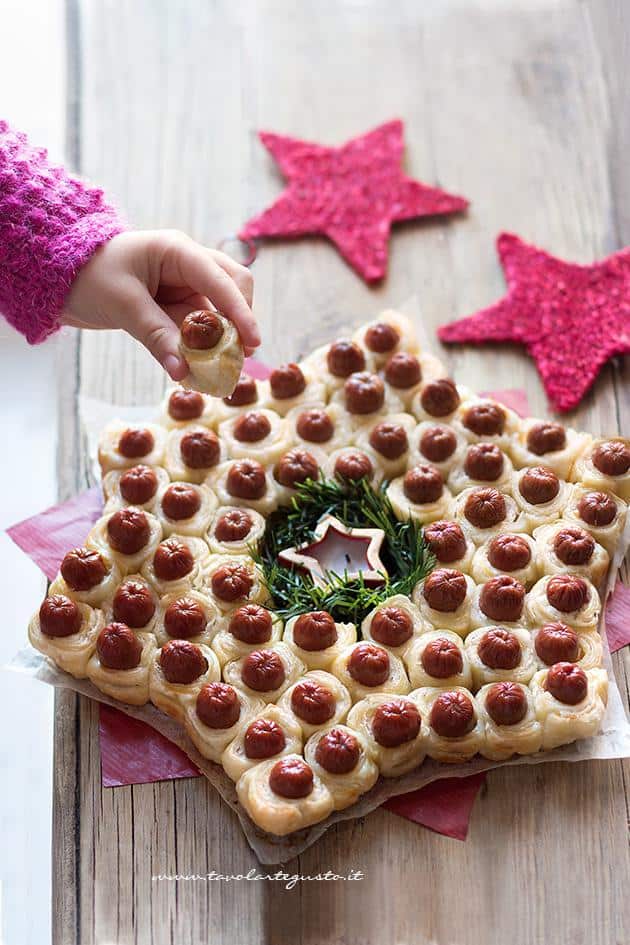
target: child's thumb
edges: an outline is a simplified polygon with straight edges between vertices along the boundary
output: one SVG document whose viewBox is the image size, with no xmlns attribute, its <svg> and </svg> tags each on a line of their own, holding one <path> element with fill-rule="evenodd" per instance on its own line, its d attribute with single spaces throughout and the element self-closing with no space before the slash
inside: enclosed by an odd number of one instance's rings
<svg viewBox="0 0 630 945">
<path fill-rule="evenodd" d="M 133 306 L 126 326 L 128 331 L 143 344 L 174 381 L 181 381 L 188 373 L 188 364 L 179 352 L 179 330 L 175 324 L 146 292 Z"/>
</svg>

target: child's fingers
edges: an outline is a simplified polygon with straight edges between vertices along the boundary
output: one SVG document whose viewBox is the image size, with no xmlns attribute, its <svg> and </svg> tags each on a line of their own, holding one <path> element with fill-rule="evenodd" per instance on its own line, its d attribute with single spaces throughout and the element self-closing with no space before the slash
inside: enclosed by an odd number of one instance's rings
<svg viewBox="0 0 630 945">
<path fill-rule="evenodd" d="M 146 290 L 128 305 L 129 314 L 124 327 L 139 341 L 144 345 L 174 381 L 181 381 L 188 373 L 188 364 L 179 352 L 179 331 L 175 323 L 154 301 Z"/>
<path fill-rule="evenodd" d="M 227 254 L 218 250 L 208 250 L 211 256 L 218 264 L 234 281 L 251 309 L 253 301 L 254 280 L 249 269 L 239 263 Z"/>
</svg>

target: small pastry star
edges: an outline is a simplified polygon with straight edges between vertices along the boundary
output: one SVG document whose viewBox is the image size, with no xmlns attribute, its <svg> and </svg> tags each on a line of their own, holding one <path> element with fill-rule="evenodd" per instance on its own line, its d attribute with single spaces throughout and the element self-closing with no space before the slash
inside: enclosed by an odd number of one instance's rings
<svg viewBox="0 0 630 945">
<path fill-rule="evenodd" d="M 508 294 L 496 303 L 472 315 L 442 327 L 437 332 L 443 342 L 513 341 L 524 344 L 535 361 L 551 403 L 558 411 L 568 411 L 577 405 L 593 383 L 603 365 L 613 356 L 630 352 L 630 247 L 590 265 L 580 265 L 563 261 L 511 234 L 503 233 L 498 237 L 497 246 L 508 287 Z"/>
<path fill-rule="evenodd" d="M 349 264 L 368 282 L 380 280 L 386 274 L 388 241 L 391 223 L 419 217 L 449 214 L 465 210 L 469 201 L 407 177 L 401 169 L 403 146 L 403 122 L 395 119 L 338 147 L 328 147 L 263 131 L 259 136 L 280 167 L 288 182 L 287 188 L 269 208 L 247 222 L 238 235 L 243 239 L 271 236 L 297 237 L 309 234 L 324 234 L 332 241 Z"/>
<path fill-rule="evenodd" d="M 321 518 L 315 529 L 313 542 L 286 549 L 278 555 L 281 563 L 296 567 L 310 574 L 314 584 L 318 586 L 328 586 L 332 574 L 350 581 L 357 579 L 361 574 L 366 585 L 375 586 L 384 583 L 387 573 L 380 557 L 380 551 L 385 533 L 379 528 L 356 528 L 348 527 L 331 514 Z"/>
</svg>

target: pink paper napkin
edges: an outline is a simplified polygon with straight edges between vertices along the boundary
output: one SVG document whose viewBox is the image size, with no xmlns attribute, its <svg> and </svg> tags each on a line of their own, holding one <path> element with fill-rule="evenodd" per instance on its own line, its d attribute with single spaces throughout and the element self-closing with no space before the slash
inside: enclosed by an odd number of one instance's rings
<svg viewBox="0 0 630 945">
<path fill-rule="evenodd" d="M 521 388 L 515 389 L 506 389 L 480 392 L 480 396 L 485 397 L 491 397 L 516 412 L 519 416 L 524 417 L 530 416 L 531 412 L 529 406 L 528 396 L 525 390 Z"/>
<path fill-rule="evenodd" d="M 605 614 L 606 628 L 606 634 L 611 652 L 615 652 L 630 643 L 630 587 L 624 585 L 621 581 L 617 581 L 614 589 L 607 602 Z"/>
<path fill-rule="evenodd" d="M 391 798 L 382 805 L 385 809 L 452 838 L 464 841 L 467 836 L 473 805 L 479 791 L 485 782 L 486 773 L 482 772 L 468 777 L 443 779 L 432 782 L 421 789 Z"/>
</svg>

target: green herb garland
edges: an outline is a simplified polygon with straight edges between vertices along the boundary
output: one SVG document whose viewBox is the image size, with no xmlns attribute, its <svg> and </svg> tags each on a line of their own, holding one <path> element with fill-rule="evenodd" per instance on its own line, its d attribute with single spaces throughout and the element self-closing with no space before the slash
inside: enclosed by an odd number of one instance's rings
<svg viewBox="0 0 630 945">
<path fill-rule="evenodd" d="M 411 519 L 402 522 L 397 519 L 386 493 L 386 482 L 375 490 L 366 479 L 337 481 L 323 478 L 316 481 L 309 480 L 299 485 L 289 507 L 280 508 L 268 518 L 265 535 L 260 549 L 252 554 L 262 569 L 265 583 L 273 601 L 273 609 L 285 618 L 313 610 L 326 610 L 338 621 L 352 622 L 358 626 L 367 614 L 381 602 L 396 594 L 410 596 L 416 584 L 430 572 L 435 562 L 425 543 L 420 524 Z M 388 574 L 385 583 L 377 587 L 367 587 L 362 578 L 349 580 L 345 575 L 330 574 L 327 587 L 316 586 L 308 574 L 286 567 L 279 563 L 278 556 L 282 550 L 309 542 L 320 519 L 327 514 L 333 515 L 349 527 L 374 527 L 382 529 L 385 535 L 380 555 Z"/>
</svg>

